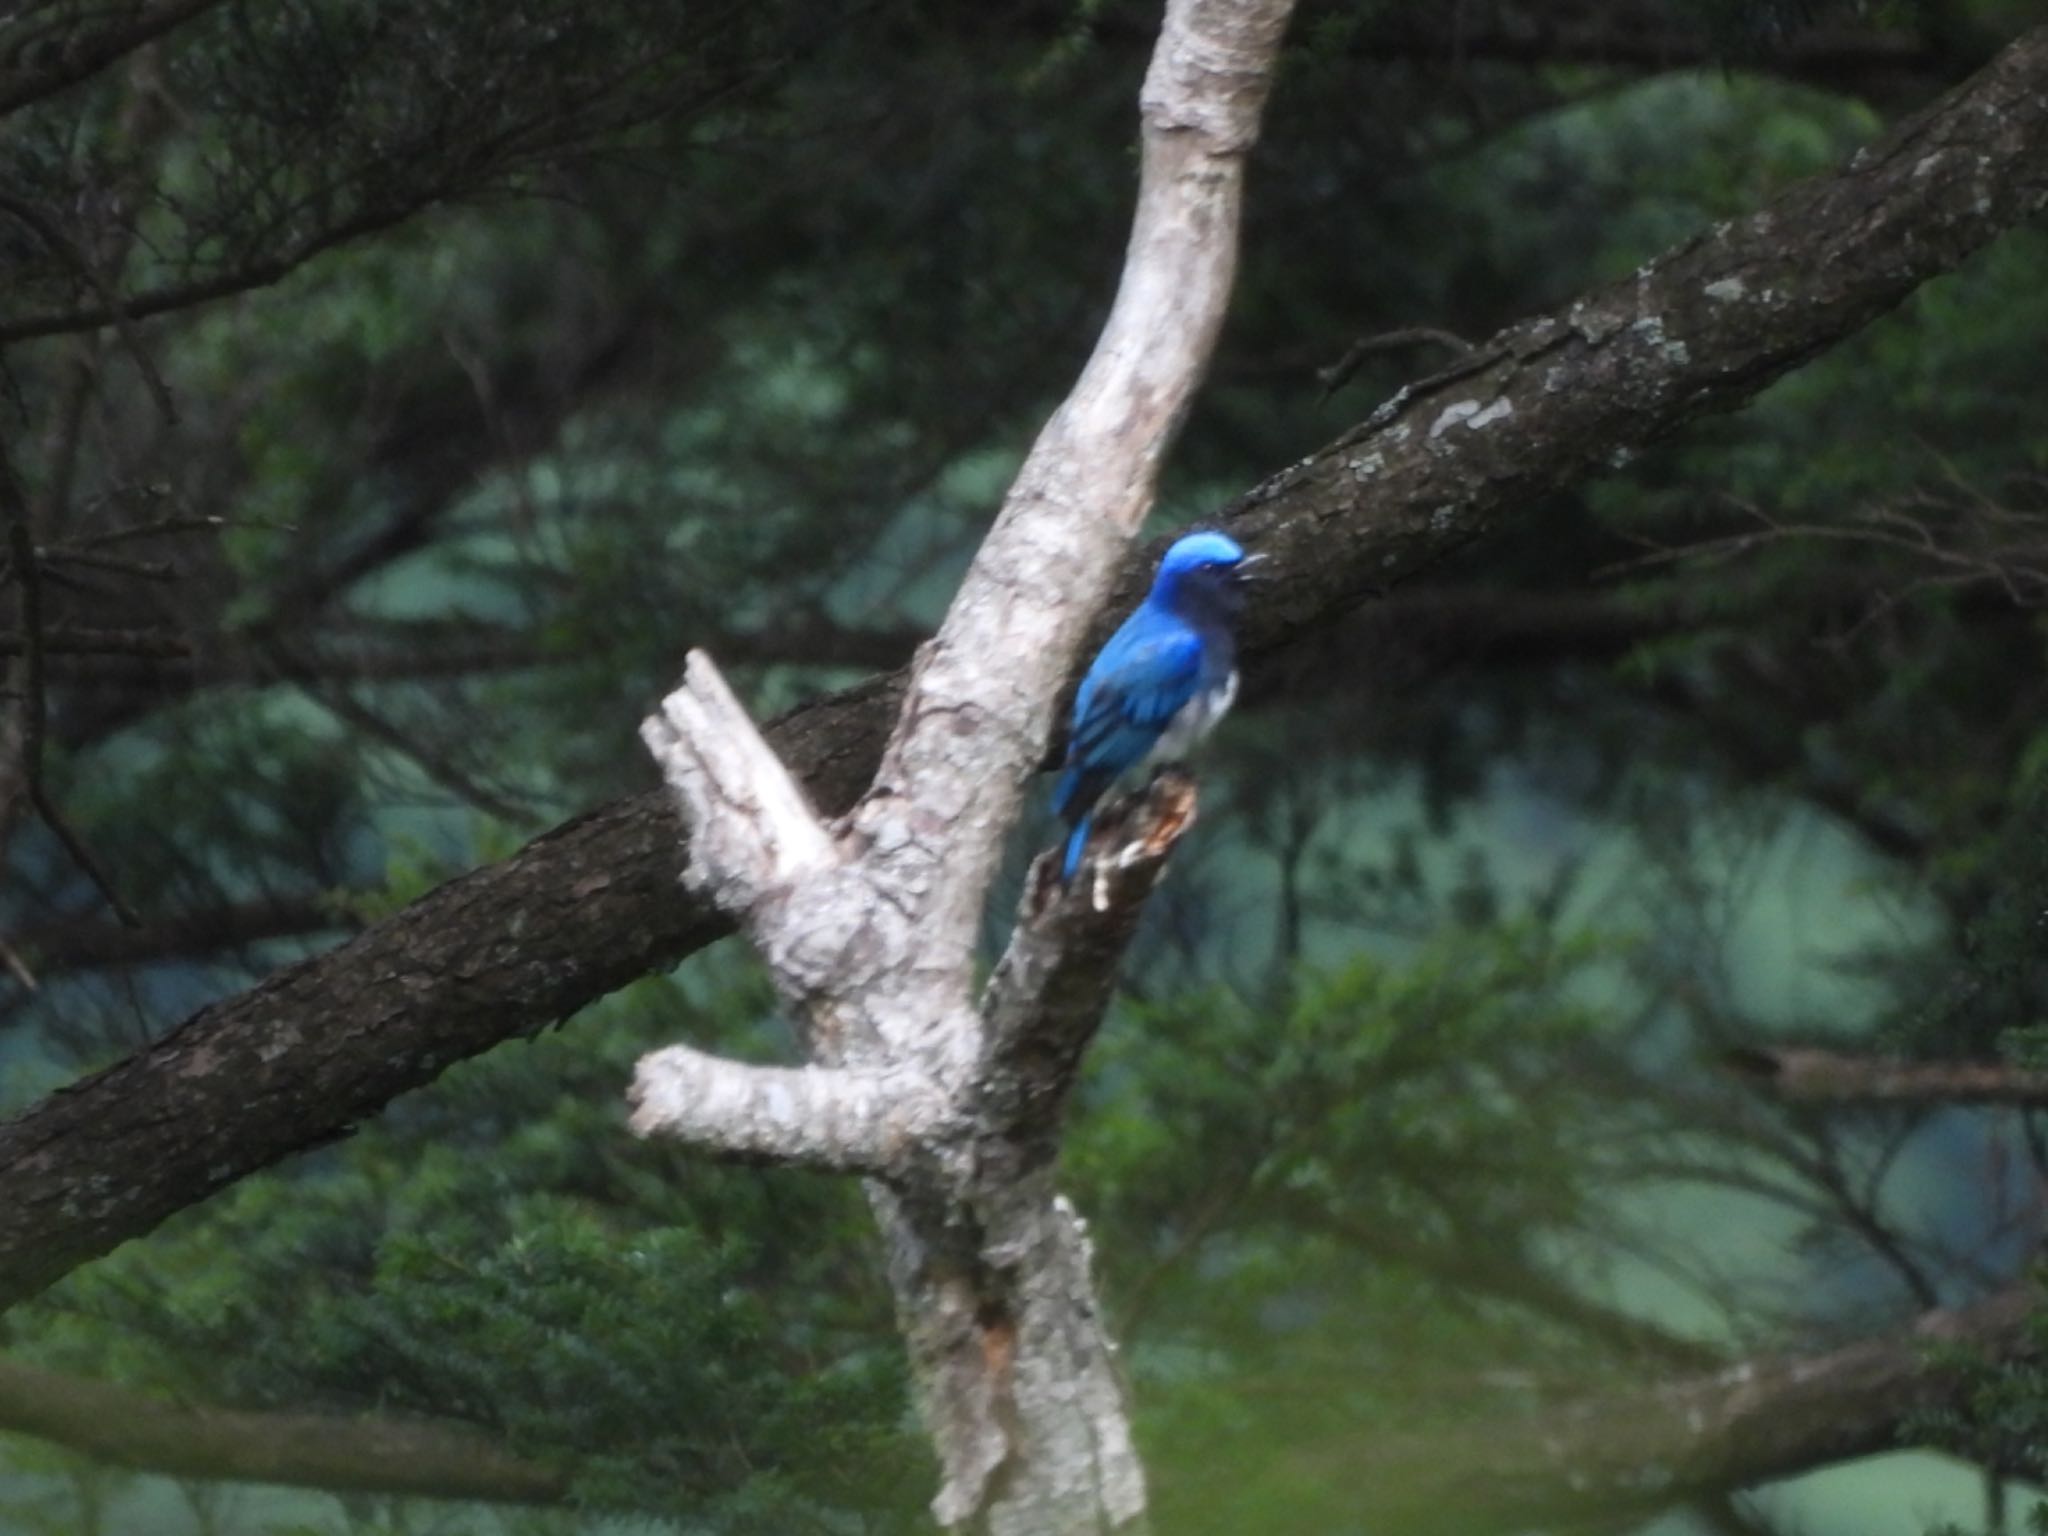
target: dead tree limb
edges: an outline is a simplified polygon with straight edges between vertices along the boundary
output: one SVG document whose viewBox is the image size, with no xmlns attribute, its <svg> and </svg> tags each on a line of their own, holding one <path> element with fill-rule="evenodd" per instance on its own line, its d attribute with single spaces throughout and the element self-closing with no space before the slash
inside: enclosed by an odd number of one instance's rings
<svg viewBox="0 0 2048 1536">
<path fill-rule="evenodd" d="M 634 1090 L 639 1122 L 715 1152 L 866 1170 L 926 1427 L 941 1463 L 936 1518 L 997 1536 L 1056 1536 L 1124 1528 L 1143 1515 L 1146 1494 L 1111 1342 L 1101 1323 L 1084 1226 L 1052 1185 L 1051 1122 L 1109 993 L 1109 976 L 1143 895 L 1188 817 L 1189 787 L 1134 850 L 1090 860 L 1071 889 L 1034 881 L 1038 912 L 1105 913 L 1114 941 L 1094 939 L 1086 921 L 1025 921 L 1032 938 L 1000 976 L 986 1017 L 974 999 L 976 935 L 1003 844 L 1046 746 L 1062 684 L 1154 497 L 1158 468 L 1210 359 L 1234 279 L 1243 176 L 1292 0 L 1172 0 L 1141 96 L 1143 163 L 1134 225 L 1116 301 L 1082 377 L 1036 441 L 937 632 L 913 663 L 873 785 L 848 815 L 827 824 L 733 698 L 708 656 L 691 654 L 683 684 L 643 729 L 691 828 L 687 886 L 739 920 L 805 1032 L 816 1065 L 791 1072 L 666 1051 L 643 1062 Z"/>
</svg>

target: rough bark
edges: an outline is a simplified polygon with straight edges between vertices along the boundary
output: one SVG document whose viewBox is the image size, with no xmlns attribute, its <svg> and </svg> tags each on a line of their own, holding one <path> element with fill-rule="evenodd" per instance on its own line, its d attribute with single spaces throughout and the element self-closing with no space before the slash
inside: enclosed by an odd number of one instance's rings
<svg viewBox="0 0 2048 1536">
<path fill-rule="evenodd" d="M 54 1095 L 0 1128 L 0 1157 L 8 1198 L 0 1203 L 0 1305 L 34 1293 L 64 1272 L 281 1155 L 328 1142 L 453 1062 L 537 1030 L 645 973 L 664 953 L 679 957 L 730 932 L 730 923 L 709 907 L 678 900 L 679 830 L 666 794 L 651 792 L 580 817 L 538 840 L 514 860 L 447 883 L 406 909 L 413 919 L 281 971 L 255 988 L 200 1011 L 159 1042 Z M 787 723 L 775 744 L 826 806 L 845 807 L 871 775 L 880 740 L 845 724 L 894 691 L 886 681 L 856 689 Z"/>
<path fill-rule="evenodd" d="M 1231 529 L 1285 567 L 1284 600 L 1255 608 L 1252 642 L 1268 645 L 1296 626 L 1295 616 L 1359 602 L 1569 485 L 1626 459 L 1695 416 L 1740 405 L 1775 378 L 1892 308 L 1928 278 L 1957 266 L 1997 232 L 2038 215 L 2048 199 L 2048 32 L 2037 28 L 1966 85 L 1856 155 L 1838 172 L 1795 185 L 1761 212 L 1717 226 L 1559 311 L 1508 327 L 1455 367 L 1396 394 L 1351 434 L 1240 498 L 1228 514 Z"/>
<path fill-rule="evenodd" d="M 2003 1105 L 2030 1108 L 2048 1106 L 2048 1072 L 1995 1061 L 1931 1061 L 1858 1055 L 1817 1048 L 1751 1048 L 1731 1053 L 1727 1059 L 1732 1068 L 1786 1099 L 1862 1103 Z"/>
<path fill-rule="evenodd" d="M 134 1390 L 45 1370 L 19 1361 L 0 1359 L 0 1429 L 49 1441 L 108 1463 L 174 1476 L 310 1487 L 330 1491 L 518 1503 L 555 1502 L 567 1497 L 567 1480 L 561 1473 L 519 1457 L 481 1432 L 449 1423 L 285 1413 L 242 1412 L 186 1405 Z"/>
<path fill-rule="evenodd" d="M 1195 784 L 1179 771 L 1167 770 L 1155 777 L 1143 796 L 1113 803 L 1102 813 L 1074 891 L 1062 891 L 1052 882 L 1057 859 L 1043 857 L 1035 868 L 1019 922 L 979 1004 L 985 1031 L 967 1102 L 969 1117 L 981 1130 L 987 1156 L 1000 1155 L 1025 1168 L 1051 1164 L 1058 1124 L 1081 1057 L 1107 1007 L 1122 954 L 1131 942 L 1136 921 L 1172 847 L 1195 821 Z"/>
<path fill-rule="evenodd" d="M 1481 363 L 1400 393 L 1355 432 L 1241 499 L 1229 521 L 1273 556 L 1246 624 L 1252 649 L 1270 651 L 1411 575 L 1449 550 L 1703 413 L 1734 407 L 1781 373 L 1839 341 L 2040 208 L 2048 197 L 2048 30 L 2035 30 L 1957 91 L 1830 175 L 1792 188 L 1763 212 L 1690 241 L 1631 277 L 1479 348 Z M 606 806 L 543 837 L 514 858 L 445 886 L 343 946 L 195 1015 L 165 1039 L 0 1127 L 0 1160 L 16 1196 L 0 1208 L 0 1306 L 16 1300 L 231 1181 L 332 1136 L 454 1060 L 554 1022 L 644 971 L 668 966 L 730 928 L 710 907 L 673 899 L 682 857 L 667 797 L 652 794 Z M 767 734 L 826 815 L 844 808 L 866 783 L 904 682 L 891 674 L 796 711 Z M 1121 590 L 1135 590 L 1145 562 L 1128 562 Z"/>
</svg>

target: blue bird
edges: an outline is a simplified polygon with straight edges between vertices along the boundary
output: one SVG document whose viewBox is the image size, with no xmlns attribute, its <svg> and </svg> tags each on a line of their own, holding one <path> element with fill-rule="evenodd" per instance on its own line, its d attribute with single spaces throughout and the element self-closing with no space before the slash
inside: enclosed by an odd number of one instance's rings
<svg viewBox="0 0 2048 1536">
<path fill-rule="evenodd" d="M 1083 855 L 1097 803 L 1119 777 L 1131 769 L 1182 760 L 1231 707 L 1237 688 L 1233 626 L 1243 607 L 1242 572 L 1252 560 L 1235 541 L 1216 531 L 1184 535 L 1165 553 L 1149 594 L 1098 653 L 1082 681 L 1075 700 L 1065 768 L 1053 794 L 1053 810 L 1070 825 L 1061 879 L 1071 880 Z"/>
</svg>

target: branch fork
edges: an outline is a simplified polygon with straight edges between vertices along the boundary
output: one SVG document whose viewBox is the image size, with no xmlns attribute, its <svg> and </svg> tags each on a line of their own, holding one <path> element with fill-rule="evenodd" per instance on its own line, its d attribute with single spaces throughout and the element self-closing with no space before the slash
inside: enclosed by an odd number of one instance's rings
<svg viewBox="0 0 2048 1536">
<path fill-rule="evenodd" d="M 747 924 L 785 999 L 803 1011 L 815 1062 L 798 1068 L 746 1064 L 677 1044 L 642 1057 L 629 1093 L 634 1134 L 680 1140 L 720 1156 L 773 1161 L 900 1180 L 945 1164 L 947 1148 L 999 1139 L 1050 1140 L 1086 1047 L 1108 1003 L 1118 963 L 1172 850 L 1195 820 L 1196 783 L 1184 770 L 1162 769 L 1145 789 L 1106 808 L 1077 880 L 1058 880 L 1059 849 L 1042 854 L 1031 869 L 1013 940 L 976 1006 L 920 1021 L 892 1019 L 894 976 L 866 952 L 888 905 L 824 825 L 704 652 L 691 652 L 684 682 L 641 729 L 692 825 L 693 857 L 684 880 Z M 865 1026 L 848 1031 L 845 1020 L 864 1014 Z"/>
<path fill-rule="evenodd" d="M 1292 0 L 1171 0 L 1141 98 L 1144 155 L 1137 207 L 1119 290 L 1093 356 L 1031 450 L 936 637 L 920 651 L 871 790 L 842 823 L 825 824 L 705 655 L 691 653 L 682 684 L 641 729 L 683 811 L 693 850 L 684 883 L 739 920 L 807 1034 L 814 1061 L 797 1068 L 742 1065 L 678 1045 L 643 1058 L 632 1090 L 634 1127 L 716 1152 L 867 1175 L 924 1415 L 942 1466 L 936 1517 L 997 1536 L 1058 1536 L 1123 1527 L 1144 1513 L 1144 1483 L 1079 1221 L 1052 1185 L 1059 1122 L 1143 903 L 1194 813 L 1193 782 L 1165 775 L 1098 838 L 1082 878 L 1065 887 L 1034 876 L 1008 954 L 978 1000 L 975 959 L 988 892 L 1083 640 L 1154 497 L 1157 472 L 1213 350 L 1234 274 L 1242 179 Z"/>
</svg>

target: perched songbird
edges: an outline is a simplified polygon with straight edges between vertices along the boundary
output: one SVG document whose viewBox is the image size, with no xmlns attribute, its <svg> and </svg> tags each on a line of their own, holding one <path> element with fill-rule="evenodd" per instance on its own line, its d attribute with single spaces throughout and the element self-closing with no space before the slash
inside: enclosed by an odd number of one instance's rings
<svg viewBox="0 0 2048 1536">
<path fill-rule="evenodd" d="M 1095 806 L 1117 778 L 1129 770 L 1181 760 L 1228 710 L 1237 690 L 1233 626 L 1243 606 L 1242 573 L 1251 560 L 1234 540 L 1218 532 L 1198 532 L 1179 539 L 1164 555 L 1150 593 L 1098 653 L 1076 695 L 1065 766 L 1053 796 L 1053 810 L 1071 825 L 1061 878 L 1070 881 L 1084 852 Z"/>
</svg>

